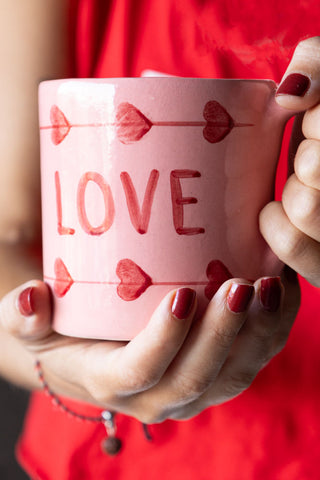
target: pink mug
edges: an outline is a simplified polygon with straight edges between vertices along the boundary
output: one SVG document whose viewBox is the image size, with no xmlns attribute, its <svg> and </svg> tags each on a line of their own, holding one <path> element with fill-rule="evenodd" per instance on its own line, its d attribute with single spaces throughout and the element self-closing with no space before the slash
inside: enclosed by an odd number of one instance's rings
<svg viewBox="0 0 320 480">
<path fill-rule="evenodd" d="M 182 286 L 189 286 L 197 291 L 200 315 L 220 285 L 230 277 L 257 278 L 261 276 L 278 274 L 282 267 L 259 233 L 258 216 L 262 207 L 273 198 L 274 180 L 284 127 L 289 115 L 274 102 L 276 84 L 268 80 L 231 80 L 172 78 L 121 78 L 117 79 L 70 79 L 43 82 L 40 86 L 40 112 L 44 279 L 52 289 L 54 301 L 54 329 L 64 335 L 100 339 L 129 340 L 144 328 L 157 305 L 166 293 Z"/>
</svg>

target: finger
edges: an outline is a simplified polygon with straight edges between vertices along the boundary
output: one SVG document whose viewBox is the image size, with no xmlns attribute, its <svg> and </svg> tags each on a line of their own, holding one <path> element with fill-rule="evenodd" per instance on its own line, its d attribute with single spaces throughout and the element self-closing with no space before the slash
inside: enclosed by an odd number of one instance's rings
<svg viewBox="0 0 320 480">
<path fill-rule="evenodd" d="M 218 404 L 237 396 L 250 386 L 255 377 L 271 358 L 281 351 L 286 343 L 298 311 L 300 300 L 300 290 L 295 272 L 291 271 L 290 274 L 283 274 L 283 286 L 281 286 L 281 293 L 280 308 L 273 313 L 268 308 L 269 314 L 264 312 L 257 318 L 254 314 L 252 324 L 249 317 L 232 352 L 213 387 L 209 390 L 197 401 L 186 406 L 182 409 L 178 409 L 170 415 L 170 419 L 181 420 L 186 420 L 193 417 L 214 404 Z M 278 287 L 274 284 L 275 288 L 274 293 L 269 292 L 273 298 L 272 303 L 275 307 L 279 302 Z M 261 279 L 256 285 L 259 292 L 259 282 L 261 294 Z M 250 325 L 253 329 L 249 335 Z M 287 267 L 285 271 L 290 271 Z"/>
<path fill-rule="evenodd" d="M 318 104 L 306 112 L 302 123 L 302 131 L 305 137 L 317 140 L 320 140 L 319 121 L 320 123 L 320 108 L 319 104 Z"/>
<path fill-rule="evenodd" d="M 234 360 L 234 368 L 231 374 L 228 378 L 232 386 L 227 387 L 227 391 L 224 395 L 236 395 L 249 386 L 254 378 L 257 372 L 252 370 L 252 365 L 257 364 L 262 368 L 268 361 L 271 358 L 280 352 L 285 346 L 295 320 L 300 304 L 300 288 L 296 273 L 286 265 L 281 276 L 282 281 L 280 306 L 281 316 L 280 320 L 276 307 L 279 301 L 277 284 L 267 296 L 265 290 L 263 294 L 265 298 L 269 298 L 269 306 L 266 313 L 262 313 L 262 323 L 260 323 L 261 318 L 252 318 L 253 329 L 250 333 L 257 337 L 257 344 L 255 340 L 249 347 L 245 347 L 240 358 L 236 359 L 235 348 L 231 349 Z M 185 420 L 193 417 L 208 407 L 223 401 L 221 393 L 225 388 L 218 385 L 220 381 L 220 376 L 214 386 L 209 390 L 196 402 L 191 403 L 171 413 L 170 418 L 177 420 Z M 235 342 L 235 347 L 244 346 L 243 340 L 249 338 L 242 333 L 246 333 L 250 328 L 250 317 L 246 322 L 239 334 L 239 343 Z M 243 355 L 246 355 L 249 350 L 252 354 L 255 350 L 258 354 L 258 358 L 254 359 L 247 359 L 247 369 L 239 368 L 238 360 L 242 363 Z M 261 347 L 258 346 L 262 338 L 261 333 L 266 333 L 266 338 Z M 259 293 L 259 281 L 261 293 L 261 279 L 254 285 Z M 274 314 L 270 311 L 270 303 L 276 311 Z M 257 348 L 251 349 L 252 345 L 256 345 Z M 266 285 L 262 288 L 266 289 Z M 261 306 L 263 304 L 260 299 Z M 267 327 L 266 331 L 263 330 Z"/>
<path fill-rule="evenodd" d="M 260 230 L 266 241 L 277 256 L 286 264 L 305 278 L 312 284 L 316 286 L 320 286 L 320 246 L 318 242 L 304 233 L 292 224 L 285 212 L 281 202 L 271 202 L 262 209 L 259 218 Z"/>
<path fill-rule="evenodd" d="M 153 388 L 147 392 L 137 395 L 130 400 L 131 407 L 143 418 L 146 423 L 152 423 L 161 421 L 167 417 L 169 412 L 176 408 L 196 400 L 209 388 L 212 382 L 219 372 L 227 356 L 240 329 L 245 321 L 248 309 L 254 289 L 252 285 L 244 280 L 233 279 L 222 285 L 211 301 L 202 319 L 194 324 L 184 344 L 159 383 Z M 146 411 L 147 417 L 143 417 Z"/>
<path fill-rule="evenodd" d="M 210 392 L 208 391 L 202 400 L 202 407 L 211 405 L 223 402 L 236 396 L 248 388 L 261 369 L 277 354 L 284 348 L 295 320 L 300 304 L 300 289 L 296 274 L 286 266 L 281 277 L 266 277 L 258 280 L 255 284 L 256 294 L 249 310 L 247 320 L 240 332 L 229 356 Z"/>
<path fill-rule="evenodd" d="M 276 93 L 276 100 L 279 105 L 290 110 L 299 111 L 307 110 L 318 103 L 320 98 L 320 37 L 312 37 L 300 42 L 296 48 L 291 61 L 285 73 Z"/>
<path fill-rule="evenodd" d="M 98 390 L 101 386 L 101 381 L 105 382 L 106 374 L 113 391 L 119 396 L 125 396 L 145 390 L 157 383 L 181 347 L 189 330 L 196 310 L 196 298 L 194 289 L 182 288 L 168 294 L 158 306 L 146 328 L 141 332 L 130 342 L 126 345 L 113 350 L 108 356 L 108 363 L 98 363 L 91 368 L 96 380 L 95 384 Z"/>
<path fill-rule="evenodd" d="M 225 402 L 237 396 L 250 386 L 257 374 L 269 359 L 269 354 L 275 332 L 279 329 L 283 299 L 283 287 L 279 277 L 265 277 L 255 282 L 255 294 L 250 306 L 247 318 L 236 339 L 229 354 L 214 383 L 198 400 L 172 412 L 169 418 L 177 420 L 185 420 L 199 413 L 210 406 Z"/>
<path fill-rule="evenodd" d="M 271 349 L 274 355 L 280 352 L 285 346 L 298 312 L 300 306 L 301 296 L 300 287 L 296 272 L 286 265 L 283 270 L 281 277 L 285 293 L 283 297 L 281 322 L 279 328 L 273 338 L 273 341 Z"/>
<path fill-rule="evenodd" d="M 295 161 L 294 167 L 297 177 L 303 184 L 318 190 L 320 190 L 320 141 L 316 140 L 306 139 L 300 145 L 297 151 Z"/>
<path fill-rule="evenodd" d="M 238 395 L 250 386 L 253 380 L 259 371 L 270 359 L 270 351 L 274 335 L 280 326 L 283 295 L 283 287 L 279 277 L 265 277 L 255 282 L 255 295 L 249 309 L 247 319 L 236 340 L 231 351 L 218 376 L 214 384 L 201 400 L 202 403 L 206 403 L 208 405 L 221 403 L 231 399 Z"/>
<path fill-rule="evenodd" d="M 7 294 L 1 301 L 0 306 L 0 322 L 2 327 L 9 333 L 19 339 L 28 342 L 36 342 L 44 339 L 52 332 L 51 325 L 51 295 L 48 287 L 45 283 L 35 280 L 26 283 Z"/>
<path fill-rule="evenodd" d="M 282 203 L 284 211 L 292 224 L 298 229 L 313 239 L 319 242 L 320 240 L 320 191 L 314 188 L 307 186 L 301 182 L 294 173 L 287 181 L 282 194 Z"/>
</svg>

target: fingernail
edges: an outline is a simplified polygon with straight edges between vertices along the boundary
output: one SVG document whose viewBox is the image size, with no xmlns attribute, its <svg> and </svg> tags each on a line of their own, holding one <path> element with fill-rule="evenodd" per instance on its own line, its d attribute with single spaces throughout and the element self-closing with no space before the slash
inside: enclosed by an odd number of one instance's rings
<svg viewBox="0 0 320 480">
<path fill-rule="evenodd" d="M 227 300 L 227 304 L 230 310 L 235 313 L 241 313 L 246 310 L 251 299 L 255 288 L 251 285 L 245 284 L 241 284 L 233 283 L 228 294 Z"/>
<path fill-rule="evenodd" d="M 184 319 L 188 317 L 193 307 L 196 295 L 195 291 L 189 288 L 182 288 L 178 289 L 175 295 L 172 306 L 172 313 L 176 318 L 180 319 Z"/>
<path fill-rule="evenodd" d="M 23 316 L 30 316 L 34 314 L 34 310 L 33 299 L 34 288 L 32 287 L 28 287 L 20 293 L 20 294 L 17 301 L 18 308 L 20 312 Z"/>
<path fill-rule="evenodd" d="M 289 74 L 280 85 L 277 90 L 276 95 L 291 95 L 301 97 L 305 95 L 309 88 L 311 83 L 309 78 L 307 76 L 297 73 Z"/>
<path fill-rule="evenodd" d="M 260 300 L 262 305 L 264 309 L 270 312 L 275 312 L 279 309 L 281 298 L 282 289 L 281 288 L 281 282 L 280 277 L 270 277 L 261 280 L 260 287 Z"/>
</svg>

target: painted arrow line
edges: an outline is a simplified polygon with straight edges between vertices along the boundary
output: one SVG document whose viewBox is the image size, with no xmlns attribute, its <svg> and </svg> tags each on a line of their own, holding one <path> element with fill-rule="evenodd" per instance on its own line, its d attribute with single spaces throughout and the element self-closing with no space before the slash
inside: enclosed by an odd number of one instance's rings
<svg viewBox="0 0 320 480">
<path fill-rule="evenodd" d="M 142 112 L 133 105 L 127 102 L 121 103 L 117 108 L 115 121 L 98 123 L 84 124 L 71 124 L 62 111 L 55 105 L 52 106 L 50 114 L 51 125 L 40 126 L 40 130 L 52 130 L 52 142 L 56 145 L 60 144 L 66 137 L 72 128 L 95 127 L 95 128 L 108 127 L 115 127 L 117 135 L 120 141 L 125 144 L 133 143 L 138 141 L 153 127 L 203 127 L 203 137 L 210 143 L 217 143 L 224 139 L 231 131 L 234 127 L 250 127 L 254 125 L 250 123 L 245 123 L 235 122 L 226 110 L 219 102 L 213 100 L 206 103 L 203 112 L 204 121 L 152 121 L 145 116 Z"/>
</svg>

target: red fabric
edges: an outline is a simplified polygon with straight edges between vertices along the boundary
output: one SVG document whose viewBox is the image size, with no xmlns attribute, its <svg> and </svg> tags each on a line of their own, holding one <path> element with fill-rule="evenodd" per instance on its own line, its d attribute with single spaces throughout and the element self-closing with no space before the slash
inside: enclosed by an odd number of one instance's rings
<svg viewBox="0 0 320 480">
<path fill-rule="evenodd" d="M 320 385 L 318 381 L 320 321 L 319 308 L 320 291 L 302 282 L 302 306 L 286 348 L 258 376 L 249 390 L 230 402 L 207 410 L 197 417 L 187 422 L 168 421 L 151 427 L 153 442 L 146 442 L 139 421 L 118 415 L 118 434 L 124 441 L 123 451 L 116 458 L 110 458 L 101 453 L 100 442 L 104 435 L 104 426 L 81 423 L 55 409 L 43 393 L 34 394 L 17 451 L 19 459 L 34 480 L 73 480 L 90 479 L 137 480 L 145 476 L 150 480 L 166 479 L 203 480 L 249 480 L 315 480 L 319 478 L 318 463 L 320 456 Z M 71 25 L 74 75 L 85 77 L 139 76 L 145 68 L 180 76 L 258 78 L 270 78 L 279 81 L 299 40 L 319 33 L 320 6 L 319 0 L 271 0 L 264 2 L 245 0 L 163 0 L 159 1 L 137 0 L 72 0 L 73 15 Z M 97 413 L 95 408 L 71 402 L 71 406 L 82 413 Z M 283 165 L 281 173 L 282 179 L 285 169 Z"/>
</svg>

